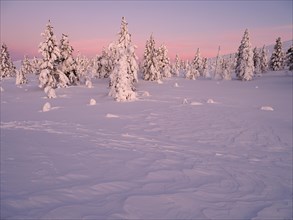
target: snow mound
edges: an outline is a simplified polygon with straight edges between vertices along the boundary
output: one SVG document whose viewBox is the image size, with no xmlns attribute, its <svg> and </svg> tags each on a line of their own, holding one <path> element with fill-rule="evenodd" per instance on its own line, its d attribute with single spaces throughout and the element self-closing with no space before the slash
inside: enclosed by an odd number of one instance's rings
<svg viewBox="0 0 293 220">
<path fill-rule="evenodd" d="M 158 85 L 159 84 L 163 84 L 163 81 L 161 80 L 157 80 Z"/>
<path fill-rule="evenodd" d="M 90 104 L 88 105 L 94 106 L 92 105 L 96 105 L 96 100 L 94 99 L 90 99 Z"/>
<path fill-rule="evenodd" d="M 263 106 L 262 105 L 261 110 L 266 111 L 274 111 L 273 107 L 269 106 Z"/>
<path fill-rule="evenodd" d="M 178 83 L 176 82 L 174 85 L 174 87 L 179 87 Z"/>
<path fill-rule="evenodd" d="M 90 80 L 86 80 L 86 81 L 85 85 L 89 88 L 93 88 L 92 83 Z"/>
<path fill-rule="evenodd" d="M 208 99 L 207 102 L 209 104 L 215 104 L 216 102 L 212 99 Z"/>
<path fill-rule="evenodd" d="M 191 102 L 190 105 L 196 106 L 203 105 L 202 103 L 198 102 Z"/>
<path fill-rule="evenodd" d="M 55 89 L 54 89 L 50 86 L 48 86 L 44 88 L 44 92 L 48 95 L 46 96 L 51 99 L 52 98 L 56 98 L 57 97 L 56 94 Z"/>
<path fill-rule="evenodd" d="M 118 115 L 110 114 L 108 113 L 106 116 L 106 118 L 119 118 L 119 116 Z"/>
<path fill-rule="evenodd" d="M 145 91 L 146 92 L 143 92 L 142 96 L 145 97 L 149 97 L 150 96 L 149 92 Z"/>
<path fill-rule="evenodd" d="M 46 102 L 43 107 L 43 112 L 47 112 L 51 110 L 51 104 L 48 102 Z"/>
<path fill-rule="evenodd" d="M 3 87 L 0 87 L 0 91 L 3 92 L 4 92 L 4 91 Z"/>
</svg>

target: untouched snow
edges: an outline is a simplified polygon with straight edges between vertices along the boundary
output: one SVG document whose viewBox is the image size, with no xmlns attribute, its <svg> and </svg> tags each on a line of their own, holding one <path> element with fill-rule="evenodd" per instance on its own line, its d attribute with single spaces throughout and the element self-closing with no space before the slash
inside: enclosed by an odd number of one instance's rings
<svg viewBox="0 0 293 220">
<path fill-rule="evenodd" d="M 57 89 L 57 98 L 49 100 L 52 106 L 56 106 L 53 111 L 44 112 L 40 111 L 48 99 L 43 90 L 39 88 L 35 77 L 28 77 L 29 84 L 19 87 L 15 86 L 15 79 L 3 79 L 1 83 L 1 219 L 176 219 L 292 219 L 292 73 L 284 72 L 270 72 L 250 82 L 233 81 L 218 81 L 199 79 L 195 81 L 177 77 L 164 80 L 163 84 L 140 80 L 137 87 L 138 101 L 126 103 L 116 102 L 108 95 L 108 80 L 93 80 L 93 89 L 81 86 Z M 272 107 L 275 111 L 261 111 L 262 106 Z M 97 105 L 89 106 L 89 99 L 94 99 Z M 180 87 L 174 87 L 177 82 Z"/>
</svg>

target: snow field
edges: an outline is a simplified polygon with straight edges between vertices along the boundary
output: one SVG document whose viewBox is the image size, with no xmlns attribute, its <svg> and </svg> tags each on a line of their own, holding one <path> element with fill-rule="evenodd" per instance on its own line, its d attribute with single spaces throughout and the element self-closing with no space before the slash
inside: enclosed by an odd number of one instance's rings
<svg viewBox="0 0 293 220">
<path fill-rule="evenodd" d="M 85 86 L 79 86 L 56 90 L 57 99 L 50 99 L 51 106 L 59 106 L 53 111 L 39 112 L 48 99 L 33 77 L 29 78 L 29 84 L 18 88 L 12 79 L 1 80 L 1 86 L 4 90 L 1 94 L 1 218 L 10 219 L 25 218 L 50 219 L 210 219 L 290 219 L 292 215 L 292 74 L 284 72 L 267 73 L 251 82 L 229 81 L 216 81 L 199 79 L 195 81 L 178 78 L 165 79 L 163 84 L 152 82 L 138 81 L 138 101 L 126 103 L 118 103 L 108 96 L 107 80 L 93 80 L 94 89 L 90 89 Z M 275 111 L 261 111 L 264 106 L 272 107 Z M 93 98 L 97 104 L 92 106 L 87 103 Z M 177 82 L 181 87 L 173 87 Z"/>
</svg>

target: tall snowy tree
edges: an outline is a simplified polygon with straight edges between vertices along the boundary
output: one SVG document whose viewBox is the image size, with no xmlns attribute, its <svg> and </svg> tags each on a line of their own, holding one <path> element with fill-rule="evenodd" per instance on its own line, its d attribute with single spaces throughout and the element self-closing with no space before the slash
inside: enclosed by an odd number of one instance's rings
<svg viewBox="0 0 293 220">
<path fill-rule="evenodd" d="M 113 72 L 110 75 L 111 86 L 110 89 L 109 96 L 113 97 L 116 101 L 130 101 L 135 99 L 136 98 L 136 94 L 133 90 L 131 84 L 131 79 L 128 73 L 129 64 L 128 63 L 127 57 L 123 50 L 122 50 L 118 53 L 121 53 L 119 58 L 115 64 Z"/>
<path fill-rule="evenodd" d="M 77 84 L 78 80 L 77 72 L 76 67 L 77 69 L 76 65 L 77 65 L 75 60 L 73 57 L 73 52 L 74 50 L 72 46 L 70 45 L 69 40 L 67 35 L 63 34 L 62 33 L 62 37 L 60 41 L 60 65 L 60 70 L 66 75 L 70 82 L 70 84 Z"/>
<path fill-rule="evenodd" d="M 34 74 L 39 75 L 41 70 L 40 66 L 41 64 L 41 62 L 38 58 L 34 57 L 31 63 L 33 71 L 33 73 L 36 73 Z"/>
<path fill-rule="evenodd" d="M 95 75 L 98 78 L 108 78 L 113 69 L 112 60 L 107 49 L 103 48 L 102 53 L 102 54 L 95 57 L 93 62 Z"/>
<path fill-rule="evenodd" d="M 226 80 L 230 80 L 232 79 L 232 75 L 231 66 L 230 59 L 223 59 L 221 62 L 221 73 L 222 79 Z"/>
<path fill-rule="evenodd" d="M 44 40 L 39 46 L 39 51 L 43 57 L 40 67 L 41 67 L 41 71 L 39 77 L 39 86 L 42 88 L 46 88 L 47 86 L 52 88 L 61 87 L 65 87 L 69 84 L 69 80 L 67 76 L 61 71 L 58 68 L 58 67 L 60 60 L 60 56 L 61 58 L 59 47 L 58 47 L 56 38 L 53 32 L 53 28 L 49 19 L 49 22 L 46 27 L 45 32 L 41 34 L 44 38 Z"/>
<path fill-rule="evenodd" d="M 267 49 L 266 51 L 265 44 L 262 48 L 260 56 L 260 72 L 263 73 L 267 72 L 268 66 Z"/>
<path fill-rule="evenodd" d="M 86 83 L 86 81 L 91 79 L 91 76 L 89 75 L 90 63 L 89 59 L 85 56 L 80 54 L 78 51 L 77 56 L 75 60 L 76 62 L 76 70 L 77 76 L 80 82 L 82 83 Z"/>
<path fill-rule="evenodd" d="M 6 44 L 2 43 L 1 47 L 0 62 L 0 76 L 1 80 L 2 78 L 15 76 L 16 70 L 16 69 L 10 57 L 10 55 Z"/>
<path fill-rule="evenodd" d="M 26 55 L 25 54 L 23 61 L 21 63 L 21 68 L 24 74 L 27 75 L 25 74 L 30 74 L 34 72 L 34 69 L 32 64 Z"/>
<path fill-rule="evenodd" d="M 293 71 L 293 45 L 291 45 L 291 47 L 287 50 L 286 55 L 286 64 L 289 68 L 289 70 Z"/>
<path fill-rule="evenodd" d="M 180 65 L 181 67 L 179 58 L 178 54 L 176 54 L 175 59 L 175 61 L 172 67 L 172 74 L 175 76 L 179 76 L 180 72 Z"/>
<path fill-rule="evenodd" d="M 256 47 L 253 49 L 253 58 L 254 66 L 255 74 L 261 73 L 260 72 L 260 56 L 259 52 Z"/>
<path fill-rule="evenodd" d="M 112 49 L 113 64 L 114 68 L 110 76 L 110 90 L 109 95 L 113 97 L 117 101 L 127 101 L 134 100 L 136 96 L 135 89 L 135 84 L 138 80 L 137 76 L 138 66 L 137 61 L 137 57 L 135 53 L 136 46 L 132 44 L 131 39 L 131 35 L 128 31 L 127 23 L 124 17 L 122 17 L 120 32 L 118 34 L 118 41 L 111 44 L 109 49 Z"/>
<path fill-rule="evenodd" d="M 284 69 L 284 51 L 283 53 L 281 38 L 279 38 L 281 37 L 277 38 L 276 43 L 274 47 L 274 50 L 271 56 L 269 66 L 271 70 L 276 71 Z"/>
<path fill-rule="evenodd" d="M 198 78 L 199 74 L 198 70 L 195 67 L 194 69 L 192 62 L 191 65 L 188 61 L 185 66 L 185 78 L 187 79 L 196 80 L 194 79 Z"/>
<path fill-rule="evenodd" d="M 236 65 L 236 70 L 235 68 L 236 75 L 238 78 L 238 79 L 247 81 L 253 79 L 254 67 L 253 58 L 253 54 L 252 47 L 250 42 L 248 30 L 246 29 L 240 45 L 238 49 Z"/>
<path fill-rule="evenodd" d="M 143 66 L 142 72 L 143 74 L 143 78 L 144 80 L 153 81 L 158 81 L 162 79 L 161 72 L 160 74 L 159 58 L 158 53 L 155 47 L 155 41 L 152 35 L 151 35 L 149 40 L 147 40 L 144 53 Z"/>
<path fill-rule="evenodd" d="M 167 55 L 168 51 L 165 45 L 161 45 L 158 49 L 158 53 L 159 67 L 162 77 L 171 77 L 171 73 L 170 60 Z"/>
<path fill-rule="evenodd" d="M 194 68 L 198 71 L 199 75 L 201 75 L 202 67 L 202 60 L 200 52 L 200 49 L 198 48 L 194 58 L 192 62 L 192 64 L 193 68 Z"/>
</svg>

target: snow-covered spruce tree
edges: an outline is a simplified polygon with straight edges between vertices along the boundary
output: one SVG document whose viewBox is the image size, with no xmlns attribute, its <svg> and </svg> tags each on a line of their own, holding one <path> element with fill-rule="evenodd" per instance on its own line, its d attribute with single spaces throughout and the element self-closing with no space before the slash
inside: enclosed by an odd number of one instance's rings
<svg viewBox="0 0 293 220">
<path fill-rule="evenodd" d="M 84 84 L 86 84 L 87 81 L 91 81 L 91 76 L 89 75 L 89 71 L 90 63 L 89 59 L 83 55 L 81 55 L 78 51 L 77 56 L 75 62 L 76 60 L 76 70 L 77 76 L 80 82 Z"/>
<path fill-rule="evenodd" d="M 158 52 L 155 47 L 155 41 L 152 35 L 151 35 L 149 40 L 147 40 L 144 53 L 143 64 L 142 72 L 143 74 L 143 78 L 144 80 L 153 81 L 160 81 L 162 78 L 160 71 L 159 60 Z"/>
<path fill-rule="evenodd" d="M 259 52 L 256 47 L 253 49 L 253 56 L 254 68 L 255 74 L 256 74 L 260 73 L 260 56 Z"/>
<path fill-rule="evenodd" d="M 32 74 L 34 71 L 33 65 L 31 63 L 27 56 L 25 54 L 23 61 L 21 63 L 21 68 L 22 72 L 26 75 L 28 74 Z"/>
<path fill-rule="evenodd" d="M 222 79 L 227 80 L 231 80 L 232 78 L 231 64 L 229 59 L 223 59 L 221 62 L 221 73 Z"/>
<path fill-rule="evenodd" d="M 25 54 L 23 61 L 22 59 L 20 70 L 16 70 L 16 85 L 26 84 L 27 82 L 27 80 L 26 75 L 30 73 L 33 73 L 33 68 L 31 64 L 26 55 Z"/>
<path fill-rule="evenodd" d="M 247 81 L 253 79 L 254 70 L 253 55 L 252 47 L 250 42 L 248 30 L 246 29 L 240 45 L 238 49 L 236 65 L 236 70 L 235 68 L 236 75 L 238 78 L 238 79 Z"/>
<path fill-rule="evenodd" d="M 129 77 L 133 91 L 135 90 L 134 82 L 135 83 L 139 82 L 138 81 L 137 73 L 138 71 L 138 65 L 137 61 L 138 59 L 135 53 L 135 48 L 136 50 L 137 46 L 133 45 L 131 39 L 131 35 L 128 31 L 128 24 L 126 21 L 125 17 L 122 17 L 120 32 L 118 33 L 118 37 L 119 37 L 117 45 L 119 49 L 118 53 L 121 52 L 121 48 L 124 49 L 124 52 L 126 56 L 128 64 L 128 69 L 127 73 Z"/>
<path fill-rule="evenodd" d="M 161 45 L 158 49 L 158 53 L 159 67 L 162 77 L 169 77 L 173 76 L 171 74 L 170 60 L 167 55 L 168 51 L 165 45 Z"/>
<path fill-rule="evenodd" d="M 198 72 L 198 76 L 201 75 L 202 69 L 202 59 L 200 53 L 200 49 L 198 48 L 194 58 L 192 62 L 193 69 L 194 67 Z"/>
<path fill-rule="evenodd" d="M 1 47 L 0 64 L 0 76 L 1 80 L 2 78 L 15 76 L 16 70 L 16 69 L 10 57 L 10 55 L 6 44 L 2 43 Z"/>
<path fill-rule="evenodd" d="M 112 61 L 110 55 L 109 57 L 109 53 L 104 47 L 101 55 L 97 55 L 93 60 L 93 67 L 96 79 L 97 78 L 108 78 L 113 69 L 113 66 L 111 65 Z"/>
<path fill-rule="evenodd" d="M 110 89 L 109 96 L 113 97 L 116 101 L 130 101 L 135 99 L 137 94 L 133 91 L 131 81 L 130 75 L 128 73 L 129 69 L 129 64 L 125 52 L 121 47 L 119 52 L 119 57 L 115 65 L 113 71 L 110 75 L 111 86 Z"/>
<path fill-rule="evenodd" d="M 60 69 L 67 77 L 68 78 L 71 85 L 75 84 L 76 85 L 77 84 L 79 80 L 77 74 L 76 66 L 77 66 L 75 59 L 73 57 L 73 52 L 74 50 L 72 46 L 70 45 L 69 40 L 67 35 L 63 34 L 62 33 L 62 37 L 60 41 L 60 47 L 59 45 L 60 51 L 60 59 L 59 57 L 60 65 Z"/>
<path fill-rule="evenodd" d="M 260 72 L 263 73 L 267 72 L 268 68 L 268 64 L 267 51 L 265 47 L 265 44 L 262 48 L 260 55 Z"/>
<path fill-rule="evenodd" d="M 287 50 L 286 55 L 286 64 L 289 68 L 290 71 L 293 71 L 293 45 L 291 45 L 291 47 Z"/>
<path fill-rule="evenodd" d="M 40 60 L 38 58 L 34 57 L 31 63 L 32 65 L 33 74 L 34 73 L 37 75 L 39 75 L 41 70 L 40 66 L 41 64 Z"/>
<path fill-rule="evenodd" d="M 111 56 L 113 60 L 113 70 L 110 75 L 110 80 L 109 84 L 110 88 L 109 96 L 111 96 L 117 101 L 130 101 L 136 98 L 135 88 L 135 84 L 138 80 L 137 75 L 138 68 L 137 59 L 135 52 L 136 46 L 132 44 L 131 40 L 131 36 L 129 32 L 128 33 L 127 23 L 124 17 L 122 17 L 121 28 L 118 34 L 119 38 L 117 42 L 110 43 L 109 49 L 111 52 Z"/>
<path fill-rule="evenodd" d="M 171 72 L 172 70 L 172 75 L 177 76 L 179 76 L 180 72 L 180 62 L 178 54 L 176 54 L 175 59 L 175 61 L 173 65 L 172 64 L 172 68 Z"/>
<path fill-rule="evenodd" d="M 21 67 L 20 70 L 16 70 L 16 80 L 15 84 L 18 85 L 25 84 L 27 83 L 27 79 L 23 70 L 23 67 Z"/>
<path fill-rule="evenodd" d="M 281 38 L 279 38 L 281 37 L 277 38 L 276 43 L 274 47 L 274 50 L 271 56 L 269 66 L 271 70 L 276 71 L 284 69 L 284 51 L 283 53 Z"/>
<path fill-rule="evenodd" d="M 39 46 L 39 51 L 43 57 L 42 61 L 40 66 L 41 70 L 39 77 L 39 87 L 44 88 L 49 87 L 54 88 L 61 87 L 65 87 L 69 84 L 69 80 L 67 76 L 61 71 L 58 68 L 59 63 L 60 59 L 60 52 L 59 47 L 58 47 L 56 38 L 53 32 L 53 28 L 49 19 L 49 22 L 46 27 L 45 32 L 41 34 L 44 38 L 44 40 Z"/>
<path fill-rule="evenodd" d="M 209 74 L 208 73 L 208 60 L 205 56 L 203 59 L 202 57 L 202 66 L 201 73 L 204 78 L 208 78 Z"/>
<path fill-rule="evenodd" d="M 199 75 L 199 73 L 197 69 L 193 67 L 193 66 L 192 62 L 190 65 L 189 61 L 188 63 L 186 63 L 185 78 L 188 79 L 195 80 Z"/>
</svg>

